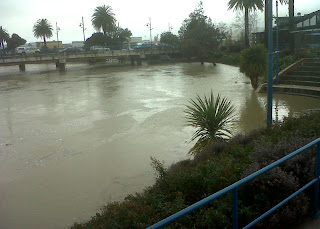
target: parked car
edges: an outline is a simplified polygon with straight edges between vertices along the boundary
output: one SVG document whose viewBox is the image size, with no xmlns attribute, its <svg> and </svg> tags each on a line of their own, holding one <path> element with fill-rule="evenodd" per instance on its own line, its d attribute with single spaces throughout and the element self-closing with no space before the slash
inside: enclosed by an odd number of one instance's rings
<svg viewBox="0 0 320 229">
<path fill-rule="evenodd" d="M 105 47 L 101 46 L 92 46 L 90 49 L 90 50 L 95 51 L 101 52 L 102 51 L 110 51 L 110 48 Z"/>
<path fill-rule="evenodd" d="M 15 53 L 18 54 L 24 55 L 29 54 L 39 54 L 40 52 L 40 50 L 34 47 L 25 47 L 19 46 L 21 47 L 17 47 L 15 50 Z"/>
<path fill-rule="evenodd" d="M 144 44 L 139 44 L 134 48 L 137 49 L 154 49 L 158 47 L 154 44 L 146 43 L 142 43 Z"/>
<path fill-rule="evenodd" d="M 69 48 L 65 48 L 59 51 L 59 53 L 78 53 L 82 51 L 80 48 L 74 47 L 67 47 Z"/>
</svg>

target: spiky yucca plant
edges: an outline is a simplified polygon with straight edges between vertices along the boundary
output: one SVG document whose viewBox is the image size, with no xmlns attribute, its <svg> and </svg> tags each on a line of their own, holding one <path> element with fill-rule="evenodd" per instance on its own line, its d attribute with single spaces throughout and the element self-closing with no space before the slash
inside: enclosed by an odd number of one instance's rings
<svg viewBox="0 0 320 229">
<path fill-rule="evenodd" d="M 219 94 L 215 99 L 211 90 L 211 94 L 209 97 L 205 96 L 202 100 L 198 94 L 195 100 L 191 99 L 190 102 L 191 105 L 186 105 L 187 109 L 185 111 L 188 121 L 188 125 L 197 128 L 197 129 L 193 135 L 191 141 L 198 139 L 194 146 L 190 149 L 189 154 L 195 154 L 205 149 L 215 141 L 220 140 L 227 138 L 231 136 L 231 130 L 230 125 L 234 119 L 234 113 L 235 109 L 231 102 L 225 98 L 221 98 Z"/>
</svg>

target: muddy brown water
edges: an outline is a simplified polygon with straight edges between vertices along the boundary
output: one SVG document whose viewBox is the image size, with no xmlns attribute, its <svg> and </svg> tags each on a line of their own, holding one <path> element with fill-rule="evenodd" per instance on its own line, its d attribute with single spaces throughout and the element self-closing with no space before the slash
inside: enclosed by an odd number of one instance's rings
<svg viewBox="0 0 320 229">
<path fill-rule="evenodd" d="M 202 95 L 212 92 L 229 98 L 236 107 L 238 120 L 234 127 L 234 133 L 245 132 L 264 125 L 266 121 L 266 94 L 256 94 L 252 89 L 248 79 L 239 72 L 238 68 L 220 64 L 215 67 L 208 64 L 202 66 L 197 63 L 183 63 L 171 65 L 111 67 L 99 66 L 89 66 L 82 64 L 67 65 L 68 70 L 64 73 L 58 73 L 53 65 L 27 65 L 27 71 L 21 74 L 16 67 L 0 67 L 0 229 L 66 228 L 76 222 L 87 220 L 97 212 L 106 203 L 123 199 L 127 195 L 140 191 L 154 182 L 154 172 L 150 165 L 150 156 L 156 157 L 167 165 L 189 157 L 187 153 L 193 144 L 189 142 L 194 130 L 186 125 L 186 120 L 183 111 L 190 98 L 195 98 L 196 94 Z M 285 116 L 298 115 L 301 111 L 320 107 L 320 100 L 312 98 L 286 95 L 274 95 L 274 118 L 280 120 Z"/>
</svg>

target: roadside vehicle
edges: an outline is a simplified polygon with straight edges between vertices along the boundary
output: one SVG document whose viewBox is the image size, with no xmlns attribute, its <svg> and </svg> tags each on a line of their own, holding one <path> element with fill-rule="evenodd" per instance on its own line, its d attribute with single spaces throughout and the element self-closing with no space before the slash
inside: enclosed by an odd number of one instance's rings
<svg viewBox="0 0 320 229">
<path fill-rule="evenodd" d="M 59 51 L 59 53 L 78 53 L 82 51 L 80 48 L 72 47 L 67 47 L 69 48 L 65 48 Z"/>
<path fill-rule="evenodd" d="M 15 50 L 15 53 L 18 54 L 22 55 L 33 54 L 39 54 L 40 52 L 40 50 L 34 47 L 27 47 L 19 46 L 21 47 L 17 47 Z"/>
<path fill-rule="evenodd" d="M 90 50 L 99 52 L 103 51 L 101 52 L 106 51 L 110 51 L 110 48 L 105 47 L 101 46 L 92 46 L 90 49 Z"/>
<path fill-rule="evenodd" d="M 146 43 L 142 43 L 144 44 L 139 44 L 134 48 L 137 49 L 154 49 L 158 47 L 154 44 Z"/>
</svg>

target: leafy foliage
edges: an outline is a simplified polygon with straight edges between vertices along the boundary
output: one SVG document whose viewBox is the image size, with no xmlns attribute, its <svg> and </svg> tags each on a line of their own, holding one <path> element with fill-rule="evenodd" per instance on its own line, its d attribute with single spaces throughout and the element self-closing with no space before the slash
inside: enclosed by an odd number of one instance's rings
<svg viewBox="0 0 320 229">
<path fill-rule="evenodd" d="M 234 106 L 225 98 L 221 98 L 219 94 L 215 99 L 211 90 L 211 95 L 208 97 L 205 96 L 203 101 L 198 94 L 196 100 L 190 100 L 191 105 L 187 105 L 187 108 L 185 112 L 187 115 L 188 125 L 198 128 L 193 135 L 191 141 L 197 140 L 196 144 L 190 149 L 189 153 L 194 154 L 204 149 L 205 149 L 215 141 L 230 137 L 231 131 L 229 124 L 231 123 L 233 118 L 233 114 L 235 110 Z"/>
<path fill-rule="evenodd" d="M 46 37 L 48 38 L 52 37 L 52 34 L 53 28 L 49 21 L 46 19 L 39 19 L 35 24 L 33 27 L 33 32 L 35 37 L 37 38 L 42 37 L 44 40 L 45 47 L 46 45 Z"/>
<path fill-rule="evenodd" d="M 2 45 L 3 50 L 4 48 L 4 44 L 5 40 L 7 42 L 9 38 L 9 35 L 7 31 L 1 26 L 0 29 L 0 49 Z"/>
<path fill-rule="evenodd" d="M 170 32 L 165 32 L 161 34 L 160 38 L 160 42 L 163 43 L 167 44 L 174 45 L 178 43 L 179 43 L 179 37 L 175 35 Z"/>
<path fill-rule="evenodd" d="M 26 44 L 26 40 L 22 38 L 17 34 L 13 33 L 15 34 L 12 34 L 11 39 L 10 37 L 7 41 L 7 46 L 8 44 L 7 48 L 10 50 L 14 50 L 15 48 L 20 46 Z"/>
<path fill-rule="evenodd" d="M 258 85 L 258 78 L 259 76 L 263 76 L 266 71 L 267 67 L 267 51 L 264 45 L 260 44 L 259 45 L 255 45 L 250 47 L 250 48 L 243 50 L 240 55 L 240 71 L 244 73 L 250 78 L 252 87 L 256 89 Z"/>
<path fill-rule="evenodd" d="M 198 6 L 189 16 L 189 18 L 185 19 L 179 31 L 179 35 L 181 40 L 182 51 L 186 57 L 196 57 L 202 62 L 207 60 L 212 62 L 211 58 L 219 46 L 222 38 L 225 34 L 220 32 L 220 31 L 213 23 L 211 19 L 204 15 L 203 7 L 201 1 Z"/>
<path fill-rule="evenodd" d="M 119 49 L 123 43 L 129 39 L 132 34 L 130 30 L 121 28 L 119 27 L 114 27 L 112 31 L 110 33 L 106 34 L 100 33 L 96 33 L 92 34 L 92 36 L 86 40 L 85 45 L 88 49 L 89 48 L 93 46 L 109 46 L 114 48 L 115 49 Z"/>
<path fill-rule="evenodd" d="M 121 48 L 121 45 L 129 39 L 132 34 L 130 30 L 126 28 L 124 29 L 120 27 L 115 25 L 116 21 L 115 16 L 110 6 L 102 5 L 104 6 L 99 6 L 95 8 L 94 14 L 92 16 L 92 24 L 98 32 L 91 35 L 92 36 L 85 41 L 85 45 L 88 49 L 93 46 L 109 46 L 114 48 L 112 49 L 117 49 Z M 102 29 L 102 33 L 100 32 Z"/>
<path fill-rule="evenodd" d="M 315 138 L 320 137 L 320 112 L 297 118 L 287 118 L 281 125 L 275 126 L 273 130 L 267 129 L 256 130 L 246 135 L 239 135 L 226 142 L 216 142 L 205 151 L 201 152 L 195 156 L 195 160 L 186 160 L 175 164 L 167 169 L 159 160 L 153 159 L 152 163 L 158 174 L 156 182 L 153 186 L 146 189 L 140 194 L 130 195 L 121 202 L 110 203 L 106 206 L 89 221 L 85 223 L 75 223 L 71 228 L 75 229 L 120 228 L 145 228 L 214 193 L 270 163 L 290 153 Z M 314 166 L 314 149 L 309 151 L 295 158 L 279 167 L 239 188 L 239 226 L 244 226 L 262 213 L 269 209 L 312 179 Z M 229 194 L 168 225 L 168 228 L 231 228 L 232 217 L 231 196 Z M 256 226 L 263 229 L 272 228 L 290 228 L 305 219 L 310 211 L 312 194 L 312 190 L 306 190 Z"/>
<path fill-rule="evenodd" d="M 230 0 L 228 4 L 230 10 L 231 9 L 240 10 L 244 10 L 245 12 L 245 46 L 248 47 L 249 45 L 249 11 L 254 10 L 258 10 L 256 9 L 262 10 L 263 8 L 263 0 Z"/>
<path fill-rule="evenodd" d="M 98 31 L 99 31 L 102 29 L 104 35 L 105 35 L 113 30 L 115 25 L 115 19 L 114 14 L 111 7 L 110 6 L 102 5 L 104 6 L 99 6 L 95 8 L 94 13 L 92 16 L 92 24 L 94 28 Z"/>
</svg>

